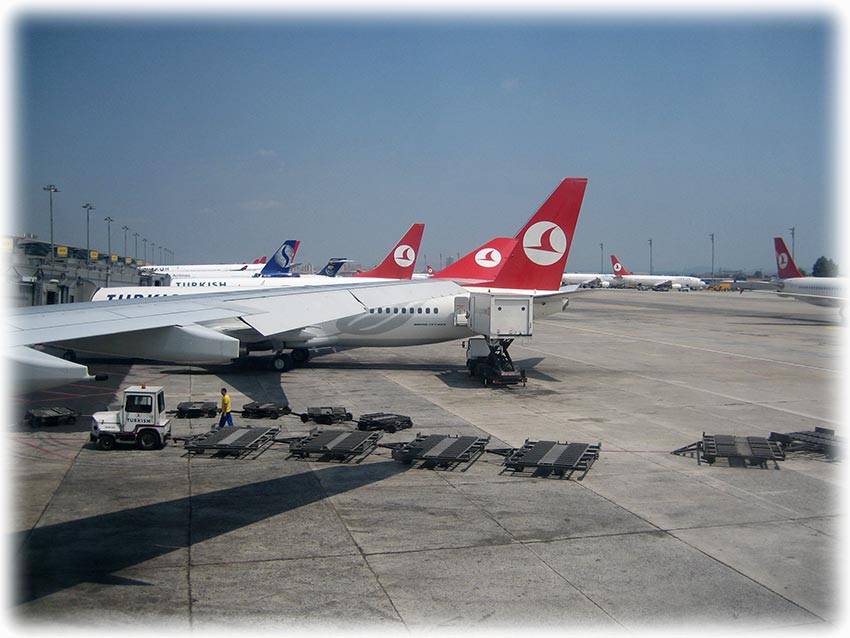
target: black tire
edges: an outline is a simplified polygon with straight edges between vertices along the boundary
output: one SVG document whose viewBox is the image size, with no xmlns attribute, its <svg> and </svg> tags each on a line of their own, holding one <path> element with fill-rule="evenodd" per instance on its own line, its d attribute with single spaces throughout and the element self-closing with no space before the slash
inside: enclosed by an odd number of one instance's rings
<svg viewBox="0 0 850 638">
<path fill-rule="evenodd" d="M 106 451 L 112 450 L 115 448 L 116 442 L 115 437 L 111 435 L 100 435 L 97 445 L 99 449 Z"/>
<path fill-rule="evenodd" d="M 394 433 L 398 430 L 397 429 L 395 425 L 389 425 L 386 429 L 387 432 L 390 433 Z"/>
<path fill-rule="evenodd" d="M 307 364 L 310 359 L 311 355 L 309 350 L 305 348 L 298 348 L 292 350 L 290 354 L 292 360 L 295 366 L 300 367 Z"/>
<path fill-rule="evenodd" d="M 354 420 L 353 419 L 353 417 L 352 413 L 348 412 L 346 412 L 345 415 L 345 420 L 350 421 Z"/>
<path fill-rule="evenodd" d="M 145 450 L 151 450 L 158 449 L 160 442 L 158 434 L 152 430 L 144 430 L 137 435 L 137 444 L 140 449 Z"/>
<path fill-rule="evenodd" d="M 277 355 L 272 359 L 271 364 L 272 369 L 278 372 L 286 372 L 291 370 L 294 366 L 292 358 L 289 354 L 280 354 L 282 355 Z"/>
<path fill-rule="evenodd" d="M 208 413 L 208 417 L 213 418 L 217 415 L 217 412 L 215 411 L 209 411 Z"/>
<path fill-rule="evenodd" d="M 302 414 L 301 413 L 300 418 L 303 423 L 307 423 L 310 419 L 310 418 L 308 414 Z"/>
</svg>

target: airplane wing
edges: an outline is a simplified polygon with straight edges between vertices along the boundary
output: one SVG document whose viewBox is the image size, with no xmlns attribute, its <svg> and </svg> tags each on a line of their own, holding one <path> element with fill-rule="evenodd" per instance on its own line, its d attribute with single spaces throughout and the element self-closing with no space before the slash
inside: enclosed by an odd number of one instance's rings
<svg viewBox="0 0 850 638">
<path fill-rule="evenodd" d="M 418 280 L 359 284 L 348 282 L 315 288 L 289 287 L 238 290 L 197 295 L 125 300 L 119 304 L 108 302 L 88 302 L 54 306 L 41 306 L 13 309 L 7 316 L 7 359 L 16 364 L 16 380 L 43 387 L 91 378 L 85 367 L 30 348 L 38 344 L 64 343 L 82 340 L 103 345 L 103 352 L 120 352 L 129 356 L 183 362 L 206 363 L 227 362 L 240 354 L 238 340 L 206 327 L 207 323 L 228 319 L 240 320 L 265 337 L 360 313 L 369 307 L 414 302 L 452 294 L 465 295 L 466 291 L 453 282 L 437 280 Z"/>
</svg>

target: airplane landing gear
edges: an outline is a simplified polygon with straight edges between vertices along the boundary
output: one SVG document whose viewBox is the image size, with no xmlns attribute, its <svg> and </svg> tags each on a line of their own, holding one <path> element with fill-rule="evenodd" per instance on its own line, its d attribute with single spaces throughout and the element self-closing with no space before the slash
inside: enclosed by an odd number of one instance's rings
<svg viewBox="0 0 850 638">
<path fill-rule="evenodd" d="M 281 372 L 286 372 L 294 368 L 294 363 L 291 355 L 287 353 L 277 353 L 273 358 L 271 362 L 271 368 L 276 371 Z"/>
<path fill-rule="evenodd" d="M 297 348 L 292 350 L 291 355 L 292 360 L 295 366 L 300 367 L 304 365 L 308 362 L 311 357 L 311 354 L 309 350 L 305 348 Z"/>
</svg>

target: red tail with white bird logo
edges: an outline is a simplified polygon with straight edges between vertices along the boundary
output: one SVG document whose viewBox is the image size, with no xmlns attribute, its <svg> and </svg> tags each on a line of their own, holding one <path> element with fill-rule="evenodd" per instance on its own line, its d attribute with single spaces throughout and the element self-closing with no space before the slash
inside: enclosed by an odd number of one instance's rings
<svg viewBox="0 0 850 638">
<path fill-rule="evenodd" d="M 611 257 L 613 272 L 615 276 L 633 275 L 634 274 L 625 268 L 625 267 L 616 256 L 612 254 Z"/>
<path fill-rule="evenodd" d="M 412 226 L 379 266 L 371 270 L 358 272 L 354 277 L 366 277 L 396 279 L 411 279 L 412 277 L 424 229 L 424 224 L 418 223 Z"/>
<path fill-rule="evenodd" d="M 565 178 L 538 210 L 516 235 L 516 244 L 504 265 L 489 285 L 495 288 L 550 291 L 560 290 L 562 276 L 574 235 L 587 183 L 587 178 Z"/>
<path fill-rule="evenodd" d="M 496 238 L 438 272 L 434 273 L 431 277 L 441 279 L 450 279 L 462 284 L 478 284 L 493 281 L 501 270 L 517 243 L 517 238 Z"/>
<path fill-rule="evenodd" d="M 781 237 L 775 237 L 774 241 L 778 275 L 779 279 L 790 279 L 803 277 L 802 273 L 798 269 L 784 241 Z"/>
</svg>

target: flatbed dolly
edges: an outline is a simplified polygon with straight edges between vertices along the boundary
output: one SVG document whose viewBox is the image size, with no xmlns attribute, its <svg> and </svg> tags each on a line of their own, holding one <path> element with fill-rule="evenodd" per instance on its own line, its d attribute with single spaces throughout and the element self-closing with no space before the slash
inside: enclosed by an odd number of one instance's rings
<svg viewBox="0 0 850 638">
<path fill-rule="evenodd" d="M 178 418 L 188 418 L 215 417 L 218 411 L 218 407 L 215 402 L 205 401 L 190 401 L 178 403 L 175 416 Z"/>
<path fill-rule="evenodd" d="M 347 462 L 357 456 L 361 456 L 358 463 L 375 449 L 378 441 L 382 435 L 377 432 L 367 432 L 344 430 L 325 430 L 315 429 L 306 436 L 290 442 L 290 456 L 304 459 L 313 454 L 319 455 L 325 459 Z"/>
<path fill-rule="evenodd" d="M 258 402 L 254 402 L 243 405 L 241 415 L 246 418 L 253 418 L 260 419 L 265 418 L 276 419 L 280 417 L 291 413 L 288 403 Z"/>
<path fill-rule="evenodd" d="M 393 433 L 399 430 L 412 427 L 412 419 L 408 416 L 389 413 L 370 413 L 361 415 L 357 424 L 359 430 L 365 431 L 382 430 L 389 433 Z"/>
<path fill-rule="evenodd" d="M 44 426 L 52 426 L 64 424 L 71 424 L 76 422 L 79 413 L 64 407 L 50 407 L 48 408 L 35 408 L 27 411 L 24 417 L 24 421 L 31 427 Z"/>
<path fill-rule="evenodd" d="M 353 415 L 343 407 L 333 406 L 323 406 L 321 407 L 309 407 L 307 412 L 300 414 L 301 421 L 305 423 L 311 420 L 319 424 L 329 425 L 353 420 Z"/>
</svg>

